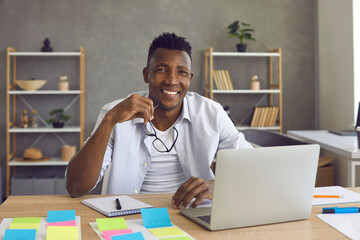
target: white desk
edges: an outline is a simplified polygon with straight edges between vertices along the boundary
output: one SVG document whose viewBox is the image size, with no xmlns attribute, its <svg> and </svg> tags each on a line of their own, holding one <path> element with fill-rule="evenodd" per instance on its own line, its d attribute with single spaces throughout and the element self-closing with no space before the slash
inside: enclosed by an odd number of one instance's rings
<svg viewBox="0 0 360 240">
<path fill-rule="evenodd" d="M 349 187 L 355 187 L 355 167 L 360 165 L 360 150 L 358 147 L 357 136 L 342 136 L 330 133 L 326 130 L 307 130 L 301 131 L 295 130 L 297 131 L 287 131 L 287 134 L 308 143 L 314 143 L 318 144 L 323 148 L 329 151 L 340 154 L 348 159 L 348 183 Z"/>
</svg>

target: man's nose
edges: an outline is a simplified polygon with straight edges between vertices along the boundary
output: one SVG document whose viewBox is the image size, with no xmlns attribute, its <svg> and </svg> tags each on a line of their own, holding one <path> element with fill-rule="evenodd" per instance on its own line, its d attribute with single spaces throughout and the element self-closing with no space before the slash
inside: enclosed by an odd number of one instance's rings
<svg viewBox="0 0 360 240">
<path fill-rule="evenodd" d="M 177 83 L 178 81 L 176 73 L 176 71 L 169 71 L 168 76 L 168 80 L 169 84 L 173 85 Z"/>
</svg>

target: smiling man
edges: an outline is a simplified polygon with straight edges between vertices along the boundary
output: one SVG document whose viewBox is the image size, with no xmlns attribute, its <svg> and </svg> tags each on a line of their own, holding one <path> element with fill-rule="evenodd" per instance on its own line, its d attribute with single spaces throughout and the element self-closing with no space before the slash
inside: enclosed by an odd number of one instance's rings
<svg viewBox="0 0 360 240">
<path fill-rule="evenodd" d="M 93 132 L 83 147 L 70 162 L 67 169 L 67 190 L 72 197 L 81 196 L 93 189 L 102 178 L 106 169 L 111 165 L 111 171 L 109 176 L 107 194 L 174 193 L 172 201 L 175 208 L 185 208 L 193 198 L 197 199 L 190 205 L 195 208 L 203 199 L 212 199 L 214 174 L 209 168 L 218 150 L 229 148 L 247 148 L 252 147 L 237 130 L 220 104 L 196 94 L 188 91 L 193 75 L 191 64 L 191 46 L 184 38 L 172 33 L 164 33 L 153 40 L 149 49 L 147 65 L 143 70 L 144 80 L 148 85 L 150 91 L 135 93 L 124 99 L 117 100 L 106 105 L 102 108 Z"/>
</svg>

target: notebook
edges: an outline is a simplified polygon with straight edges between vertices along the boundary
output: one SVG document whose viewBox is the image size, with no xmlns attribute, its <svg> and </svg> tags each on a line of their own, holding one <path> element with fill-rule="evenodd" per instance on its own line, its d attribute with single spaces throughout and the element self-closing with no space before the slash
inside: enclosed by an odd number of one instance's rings
<svg viewBox="0 0 360 240">
<path fill-rule="evenodd" d="M 359 103 L 357 117 L 356 125 L 355 125 L 354 129 L 344 129 L 336 130 L 338 129 L 333 130 L 329 130 L 329 132 L 335 134 L 343 136 L 354 136 L 358 135 L 356 133 L 356 128 L 360 126 L 360 101 Z"/>
<path fill-rule="evenodd" d="M 135 214 L 140 213 L 140 208 L 153 208 L 154 206 L 145 203 L 125 195 L 119 195 L 121 196 L 102 197 L 98 198 L 86 199 L 82 200 L 81 203 L 101 213 L 106 216 L 110 217 L 126 215 Z M 116 199 L 119 199 L 121 206 L 121 210 L 117 210 Z"/>
<path fill-rule="evenodd" d="M 311 144 L 307 145 L 299 145 L 275 147 L 267 147 L 248 149 L 236 149 L 220 150 L 217 154 L 216 172 L 214 187 L 212 208 L 193 208 L 180 210 L 181 214 L 210 230 L 218 230 L 267 224 L 305 219 L 309 218 L 311 214 L 314 188 L 320 147 L 316 144 Z"/>
</svg>

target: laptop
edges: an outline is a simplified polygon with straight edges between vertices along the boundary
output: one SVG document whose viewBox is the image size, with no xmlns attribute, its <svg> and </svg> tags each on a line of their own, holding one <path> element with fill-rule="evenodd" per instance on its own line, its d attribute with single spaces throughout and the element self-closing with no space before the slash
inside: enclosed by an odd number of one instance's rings
<svg viewBox="0 0 360 240">
<path fill-rule="evenodd" d="M 234 149 L 220 150 L 217 155 L 216 174 L 214 187 L 212 207 L 204 208 L 191 208 L 179 210 L 181 214 L 210 230 L 218 230 L 284 222 L 305 219 L 309 218 L 311 214 L 313 195 L 317 170 L 320 146 L 316 144 L 310 144 L 308 145 L 299 145 L 275 147 L 268 147 L 248 149 Z"/>
<path fill-rule="evenodd" d="M 355 125 L 354 129 L 349 129 L 333 130 L 329 130 L 329 132 L 335 134 L 343 136 L 354 136 L 358 135 L 356 133 L 356 128 L 360 126 L 360 101 L 359 103 L 357 117 L 356 125 Z"/>
</svg>

